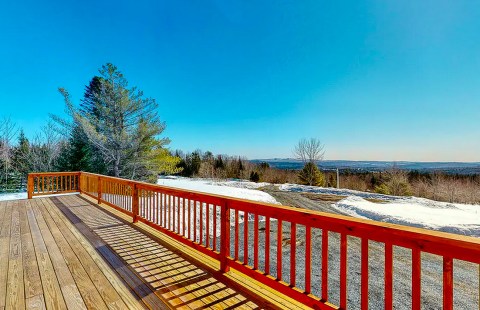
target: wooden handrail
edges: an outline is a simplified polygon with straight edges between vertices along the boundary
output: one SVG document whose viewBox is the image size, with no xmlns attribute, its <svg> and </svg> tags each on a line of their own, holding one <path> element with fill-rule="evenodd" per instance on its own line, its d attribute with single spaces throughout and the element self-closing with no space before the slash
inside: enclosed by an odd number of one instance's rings
<svg viewBox="0 0 480 310">
<path fill-rule="evenodd" d="M 54 194 L 67 193 L 80 192 L 80 172 L 54 172 L 50 173 L 42 172 L 38 172 L 34 173 L 29 173 L 27 180 L 27 193 L 29 200 L 34 196 L 49 195 Z"/>
<path fill-rule="evenodd" d="M 132 217 L 133 222 L 143 222 L 182 243 L 218 260 L 221 272 L 228 272 L 229 268 L 233 268 L 281 293 L 296 299 L 308 306 L 323 309 L 347 309 L 347 280 L 349 276 L 347 268 L 348 237 L 355 237 L 361 240 L 360 252 L 361 258 L 361 309 L 368 308 L 369 283 L 369 240 L 385 244 L 384 302 L 386 309 L 391 309 L 393 304 L 393 246 L 412 249 L 412 308 L 419 309 L 421 299 L 421 253 L 430 253 L 441 256 L 443 260 L 443 303 L 445 309 L 453 309 L 453 259 L 480 264 L 480 239 L 471 237 L 331 214 L 192 191 L 83 172 L 66 172 L 62 173 L 32 173 L 28 179 L 28 196 L 45 195 L 74 190 L 92 197 Z M 340 286 L 340 300 L 337 306 L 328 301 L 330 284 L 328 280 L 330 233 L 339 234 Z M 297 282 L 297 240 L 301 237 L 298 233 L 300 228 L 305 229 L 305 283 Z M 312 254 L 316 251 L 322 254 L 320 275 L 312 275 Z M 313 249 L 312 235 L 321 233 L 321 247 Z M 317 291 L 313 292 L 313 276 L 317 276 L 321 284 Z M 67 178 L 67 186 L 53 186 L 53 190 L 45 190 L 45 185 L 61 184 Z M 290 250 L 289 260 L 284 261 L 283 249 Z M 259 233 L 264 233 L 263 244 L 259 243 Z M 289 244 L 283 244 L 285 234 L 289 237 Z M 263 262 L 259 258 L 260 251 L 264 251 Z M 276 256 L 272 255 L 272 248 L 276 250 Z M 286 267 L 290 268 L 288 273 L 283 272 Z M 264 227 L 260 231 L 260 222 Z M 276 231 L 270 232 L 275 227 Z"/>
</svg>

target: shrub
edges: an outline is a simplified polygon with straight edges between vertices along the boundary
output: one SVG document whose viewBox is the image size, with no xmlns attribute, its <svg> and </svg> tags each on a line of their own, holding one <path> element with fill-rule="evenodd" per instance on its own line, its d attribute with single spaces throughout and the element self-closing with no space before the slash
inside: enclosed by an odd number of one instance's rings
<svg viewBox="0 0 480 310">
<path fill-rule="evenodd" d="M 314 186 L 324 186 L 325 182 L 325 177 L 324 175 L 313 162 L 307 162 L 303 168 L 300 172 L 298 176 L 302 184 Z"/>
<path fill-rule="evenodd" d="M 260 177 L 258 173 L 256 171 L 252 171 L 250 174 L 249 180 L 256 183 L 260 181 Z"/>
</svg>

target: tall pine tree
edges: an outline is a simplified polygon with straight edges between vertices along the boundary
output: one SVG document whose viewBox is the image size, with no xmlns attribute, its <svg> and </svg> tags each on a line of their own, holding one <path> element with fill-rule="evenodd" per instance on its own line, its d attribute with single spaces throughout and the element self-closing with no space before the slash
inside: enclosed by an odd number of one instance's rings
<svg viewBox="0 0 480 310">
<path fill-rule="evenodd" d="M 67 91 L 61 88 L 60 91 L 64 97 L 67 107 L 73 117 L 74 128 L 78 126 L 81 134 L 84 136 L 88 149 L 81 151 L 98 172 L 104 168 L 106 173 L 116 176 L 146 180 L 152 180 L 160 173 L 176 173 L 176 164 L 179 159 L 172 156 L 165 146 L 169 143 L 169 139 L 159 138 L 165 127 L 158 114 L 158 103 L 153 99 L 144 97 L 143 93 L 134 87 L 128 88 L 128 82 L 120 71 L 113 64 L 106 64 L 99 70 L 100 76 L 94 77 L 86 88 L 85 95 L 78 109 L 74 106 Z"/>
</svg>

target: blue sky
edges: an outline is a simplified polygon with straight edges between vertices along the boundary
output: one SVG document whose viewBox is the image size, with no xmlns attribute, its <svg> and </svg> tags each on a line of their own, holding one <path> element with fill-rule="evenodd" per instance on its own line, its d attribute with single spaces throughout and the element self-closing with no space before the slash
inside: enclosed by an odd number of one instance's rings
<svg viewBox="0 0 480 310">
<path fill-rule="evenodd" d="M 300 138 L 317 137 L 325 143 L 327 159 L 441 161 L 480 161 L 480 3 L 474 1 L 192 1 L 1 1 L 0 6 L 0 116 L 9 116 L 31 136 L 47 121 L 49 113 L 63 114 L 64 104 L 57 88 L 61 86 L 69 90 L 75 102 L 80 100 L 84 87 L 104 63 L 112 62 L 124 73 L 132 86 L 137 86 L 160 103 L 160 114 L 168 126 L 164 134 L 172 139 L 171 149 L 193 150 L 198 148 L 215 152 L 244 155 L 250 158 L 291 157 L 293 147 Z"/>
</svg>

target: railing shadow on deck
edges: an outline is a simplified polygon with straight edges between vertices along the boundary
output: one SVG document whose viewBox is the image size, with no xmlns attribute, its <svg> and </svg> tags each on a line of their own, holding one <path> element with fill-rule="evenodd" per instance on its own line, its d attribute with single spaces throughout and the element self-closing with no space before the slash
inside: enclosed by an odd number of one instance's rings
<svg viewBox="0 0 480 310">
<path fill-rule="evenodd" d="M 100 247 L 107 247 L 120 259 L 116 260 L 108 260 L 115 270 L 128 266 L 151 290 L 156 295 L 170 308 L 177 309 L 203 309 L 211 307 L 226 309 L 232 309 L 247 305 L 249 309 L 257 309 L 260 305 L 265 304 L 264 300 L 252 298 L 232 289 L 226 284 L 214 277 L 210 271 L 202 268 L 201 264 L 180 255 L 180 251 L 144 230 L 140 230 L 135 225 L 112 213 L 108 213 L 101 207 L 82 197 L 68 203 L 69 198 L 63 196 L 61 199 L 53 198 L 53 202 L 68 219 L 78 224 L 87 226 L 104 244 Z M 86 236 L 89 240 L 98 246 L 99 242 L 90 236 Z"/>
<path fill-rule="evenodd" d="M 467 270 L 473 280 L 469 288 L 473 293 L 468 308 L 478 308 L 479 289 L 480 240 L 475 238 L 329 214 L 190 191 L 82 172 L 67 173 L 46 173 L 29 175 L 28 190 L 29 196 L 76 191 L 87 195 L 131 217 L 133 222 L 141 222 L 219 262 L 221 272 L 227 273 L 232 268 L 280 293 L 297 300 L 307 306 L 322 309 L 347 309 L 347 301 L 352 300 L 360 305 L 361 309 L 367 309 L 371 301 L 369 297 L 372 293 L 369 278 L 375 275 L 368 273 L 374 264 L 379 265 L 378 253 L 372 251 L 372 245 L 381 244 L 381 260 L 383 272 L 379 280 L 383 289 L 382 303 L 385 309 L 392 309 L 394 305 L 394 281 L 399 271 L 393 269 L 397 249 L 407 249 L 403 258 L 407 260 L 411 270 L 409 280 L 410 292 L 402 302 L 411 304 L 412 309 L 419 309 L 428 296 L 422 296 L 422 282 L 426 277 L 422 272 L 422 261 L 430 259 L 427 253 L 439 258 L 442 291 L 439 297 L 443 309 L 454 309 L 454 261 L 464 261 L 477 266 Z M 359 250 L 358 264 L 352 263 L 358 271 L 351 273 L 349 253 Z M 360 293 L 352 297 L 351 285 L 358 285 Z M 332 266 L 338 274 L 338 281 L 331 281 Z"/>
</svg>

